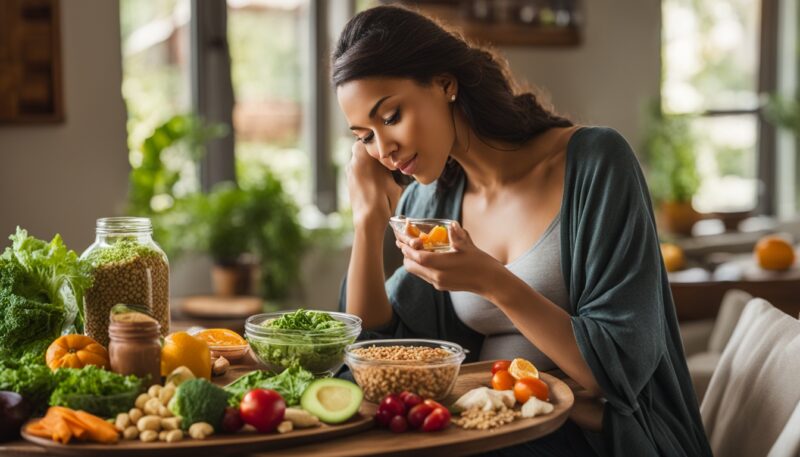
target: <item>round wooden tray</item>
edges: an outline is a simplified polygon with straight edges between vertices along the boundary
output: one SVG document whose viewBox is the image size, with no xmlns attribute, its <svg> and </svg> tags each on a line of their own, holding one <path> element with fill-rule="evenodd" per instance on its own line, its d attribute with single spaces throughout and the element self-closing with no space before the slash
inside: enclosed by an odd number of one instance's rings
<svg viewBox="0 0 800 457">
<path fill-rule="evenodd" d="M 205 440 L 185 440 L 178 443 L 123 441 L 116 445 L 82 444 L 75 443 L 64 445 L 23 433 L 25 439 L 44 448 L 47 453 L 63 455 L 88 456 L 135 456 L 139 455 L 166 456 L 197 455 L 201 453 L 212 453 L 212 455 L 237 454 L 257 452 L 264 456 L 296 456 L 319 455 L 332 456 L 401 455 L 437 455 L 458 456 L 490 451 L 537 439 L 558 429 L 566 420 L 574 402 L 573 392 L 562 380 L 542 372 L 540 377 L 550 387 L 550 402 L 556 407 L 552 413 L 527 419 L 519 419 L 507 425 L 488 431 L 466 430 L 453 426 L 442 432 L 426 433 L 415 431 L 397 434 L 384 429 L 373 429 L 373 417 L 377 406 L 366 401 L 362 403 L 359 415 L 342 425 L 320 427 L 315 429 L 297 430 L 283 435 L 273 434 L 266 435 L 256 434 L 218 435 Z M 476 387 L 489 385 L 491 377 L 491 361 L 463 365 L 454 390 L 442 403 L 449 405 L 466 392 Z M 237 365 L 221 378 L 215 378 L 215 383 L 225 384 L 255 367 L 250 365 Z M 13 448 L 19 454 L 32 453 L 33 449 Z"/>
<path fill-rule="evenodd" d="M 567 419 L 574 403 L 573 392 L 564 381 L 542 372 L 539 377 L 550 387 L 550 402 L 556 407 L 552 413 L 532 418 L 522 419 L 492 430 L 465 430 L 455 426 L 441 432 L 425 433 L 417 431 L 395 434 L 385 429 L 377 428 L 347 437 L 269 452 L 259 452 L 257 456 L 262 457 L 323 455 L 327 457 L 352 457 L 378 455 L 385 456 L 444 456 L 451 457 L 476 454 L 499 449 L 534 440 L 549 434 L 561 427 Z M 490 385 L 492 362 L 481 362 L 463 365 L 454 390 L 442 403 L 450 405 L 460 396 L 473 388 Z"/>
<path fill-rule="evenodd" d="M 137 440 L 131 441 L 121 441 L 115 445 L 71 443 L 66 445 L 55 442 L 49 439 L 34 436 L 22 431 L 22 438 L 45 448 L 48 453 L 73 456 L 113 456 L 117 457 L 132 456 L 196 456 L 202 453 L 206 455 L 217 455 L 258 451 L 266 451 L 329 439 L 366 430 L 373 426 L 374 406 L 364 402 L 358 415 L 343 424 L 333 426 L 325 425 L 316 428 L 297 430 L 284 434 L 239 433 L 234 435 L 214 435 L 204 440 L 185 439 L 176 443 L 157 442 L 145 443 Z"/>
</svg>

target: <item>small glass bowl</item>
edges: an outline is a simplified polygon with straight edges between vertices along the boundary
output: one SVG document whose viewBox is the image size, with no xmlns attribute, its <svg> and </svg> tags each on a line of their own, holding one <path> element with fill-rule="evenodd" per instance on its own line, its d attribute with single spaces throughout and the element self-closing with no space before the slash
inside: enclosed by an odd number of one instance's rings
<svg viewBox="0 0 800 457">
<path fill-rule="evenodd" d="M 278 312 L 253 315 L 245 321 L 245 336 L 255 357 L 271 371 L 280 372 L 296 363 L 316 376 L 331 376 L 341 368 L 344 363 L 345 347 L 354 342 L 361 331 L 361 319 L 354 315 L 344 313 L 323 311 L 337 320 L 344 323 L 345 327 L 313 331 L 270 328 L 263 325 L 266 321 L 275 319 L 293 311 Z"/>
<path fill-rule="evenodd" d="M 411 218 L 403 216 L 394 216 L 390 218 L 390 224 L 395 234 L 403 234 L 406 236 L 417 237 L 423 240 L 423 249 L 428 251 L 441 252 L 452 251 L 450 240 L 450 228 L 456 221 L 448 219 L 424 218 Z M 444 227 L 445 240 L 432 240 L 430 241 L 426 239 L 436 227 Z"/>
<path fill-rule="evenodd" d="M 413 392 L 425 398 L 431 398 L 442 401 L 452 391 L 458 376 L 461 364 L 466 356 L 461 345 L 445 341 L 421 339 L 387 339 L 385 340 L 368 340 L 349 345 L 345 351 L 345 362 L 353 373 L 353 377 L 364 393 L 364 397 L 369 401 L 377 403 L 388 394 L 406 391 Z M 358 350 L 372 347 L 381 348 L 401 347 L 406 348 L 420 347 L 445 349 L 450 355 L 430 360 L 397 360 L 370 358 L 359 355 Z"/>
</svg>

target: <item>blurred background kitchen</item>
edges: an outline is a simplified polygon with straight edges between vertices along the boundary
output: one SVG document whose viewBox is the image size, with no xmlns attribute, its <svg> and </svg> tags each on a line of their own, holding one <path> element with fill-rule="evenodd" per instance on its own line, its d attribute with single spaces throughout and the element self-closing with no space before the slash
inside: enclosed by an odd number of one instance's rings
<svg viewBox="0 0 800 457">
<path fill-rule="evenodd" d="M 353 143 L 328 81 L 328 55 L 344 23 L 356 12 L 383 2 L 364 0 L 80 0 L 3 0 L 0 4 L 0 233 L 3 239 L 19 225 L 44 240 L 60 232 L 69 247 L 80 253 L 93 241 L 96 218 L 133 214 L 153 219 L 155 239 L 170 257 L 174 322 L 238 318 L 264 306 L 336 309 L 340 282 L 348 264 L 350 219 L 343 171 Z M 800 274 L 794 255 L 800 235 L 800 187 L 798 78 L 798 5 L 793 0 L 453 0 L 404 2 L 441 20 L 474 41 L 496 46 L 507 59 L 517 80 L 536 86 L 559 111 L 579 123 L 616 127 L 633 145 L 647 173 L 677 307 L 690 354 L 704 351 L 726 292 L 736 288 L 767 299 L 795 317 L 800 310 Z M 387 235 L 387 272 L 399 265 L 391 236 Z"/>
</svg>

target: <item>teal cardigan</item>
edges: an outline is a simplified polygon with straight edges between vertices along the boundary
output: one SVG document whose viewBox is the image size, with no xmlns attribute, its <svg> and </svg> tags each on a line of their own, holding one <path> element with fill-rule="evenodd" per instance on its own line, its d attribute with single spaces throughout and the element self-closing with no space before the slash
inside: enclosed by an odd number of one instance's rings
<svg viewBox="0 0 800 457">
<path fill-rule="evenodd" d="M 667 275 L 661 257 L 651 203 L 645 180 L 633 151 L 623 137 L 611 128 L 585 127 L 574 133 L 567 147 L 565 184 L 561 210 L 561 269 L 570 298 L 571 324 L 581 353 L 606 397 L 600 451 L 608 456 L 710 456 L 711 452 L 704 431 L 684 355 Z M 364 335 L 369 338 L 390 336 L 400 338 L 422 337 L 455 341 L 470 350 L 472 361 L 478 356 L 483 338 L 460 321 L 454 311 L 448 293 L 439 291 L 401 267 L 386 281 L 386 289 L 394 312 L 391 324 Z M 404 191 L 396 213 L 414 217 L 433 217 L 460 220 L 465 178 L 446 191 L 437 193 L 436 183 L 427 186 L 414 182 Z M 343 287 L 339 307 L 346 307 Z"/>
</svg>

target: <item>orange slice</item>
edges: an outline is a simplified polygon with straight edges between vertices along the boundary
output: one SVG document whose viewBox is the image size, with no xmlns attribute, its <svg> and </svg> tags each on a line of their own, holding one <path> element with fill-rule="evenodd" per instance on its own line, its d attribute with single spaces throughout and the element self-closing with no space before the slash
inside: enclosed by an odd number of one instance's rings
<svg viewBox="0 0 800 457">
<path fill-rule="evenodd" d="M 515 358 L 511 363 L 508 370 L 511 375 L 518 380 L 525 378 L 539 378 L 539 374 L 537 368 L 529 361 L 525 359 L 519 358 Z"/>
<path fill-rule="evenodd" d="M 405 230 L 406 234 L 412 237 L 416 237 L 420 236 L 420 231 L 418 227 L 407 221 L 406 224 Z"/>
<path fill-rule="evenodd" d="M 440 225 L 435 227 L 430 231 L 429 236 L 429 241 L 430 243 L 439 245 L 446 244 L 449 242 L 447 229 L 443 226 Z"/>
<path fill-rule="evenodd" d="M 229 329 L 221 328 L 216 328 L 212 329 L 206 329 L 194 335 L 195 337 L 205 341 L 210 346 L 237 346 L 246 345 L 247 343 L 239 334 Z"/>
</svg>

